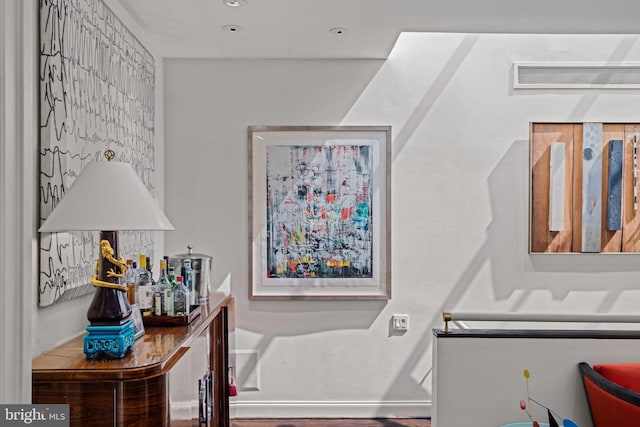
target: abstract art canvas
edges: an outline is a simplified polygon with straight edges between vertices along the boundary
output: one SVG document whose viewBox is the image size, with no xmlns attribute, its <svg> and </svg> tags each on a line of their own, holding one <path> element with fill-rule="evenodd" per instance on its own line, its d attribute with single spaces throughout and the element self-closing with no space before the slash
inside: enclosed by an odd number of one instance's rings
<svg viewBox="0 0 640 427">
<path fill-rule="evenodd" d="M 155 169 L 154 146 L 154 108 L 155 66 L 153 57 L 102 0 L 40 0 L 40 62 L 39 66 L 40 98 L 40 224 L 45 220 L 84 167 L 91 162 L 104 160 L 103 151 L 110 149 L 116 152 L 116 160 L 130 163 L 153 195 L 154 193 L 153 174 Z M 40 234 L 39 306 L 48 306 L 62 299 L 67 299 L 92 292 L 90 281 L 97 256 L 98 232 L 76 232 L 72 233 L 44 233 Z M 151 232 L 126 232 L 121 232 L 119 252 L 125 256 L 136 256 L 141 253 L 153 256 L 153 238 Z"/>
<path fill-rule="evenodd" d="M 343 127 L 249 127 L 252 210 L 251 227 L 252 266 L 250 296 L 254 299 L 386 299 L 390 297 L 389 204 L 389 166 L 390 127 Z"/>
</svg>

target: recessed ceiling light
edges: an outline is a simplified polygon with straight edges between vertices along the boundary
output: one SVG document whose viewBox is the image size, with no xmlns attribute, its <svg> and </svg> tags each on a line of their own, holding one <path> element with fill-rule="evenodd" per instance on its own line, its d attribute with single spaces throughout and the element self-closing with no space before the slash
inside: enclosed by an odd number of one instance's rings
<svg viewBox="0 0 640 427">
<path fill-rule="evenodd" d="M 242 26 L 233 24 L 229 24 L 231 25 L 224 25 L 222 28 L 223 30 L 228 32 L 235 33 L 243 31 L 244 28 Z"/>
<path fill-rule="evenodd" d="M 246 6 L 247 4 L 246 0 L 223 0 L 223 4 L 230 7 L 239 7 Z"/>
<path fill-rule="evenodd" d="M 346 34 L 349 30 L 348 28 L 344 27 L 334 27 L 329 30 L 330 33 L 338 36 L 342 36 Z"/>
</svg>

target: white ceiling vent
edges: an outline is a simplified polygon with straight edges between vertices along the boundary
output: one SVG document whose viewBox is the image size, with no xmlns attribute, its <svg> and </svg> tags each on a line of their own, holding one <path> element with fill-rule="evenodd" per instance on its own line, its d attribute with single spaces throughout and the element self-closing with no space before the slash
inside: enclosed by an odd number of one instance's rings
<svg viewBox="0 0 640 427">
<path fill-rule="evenodd" d="M 513 73 L 513 85 L 514 89 L 640 89 L 640 63 L 635 62 L 615 63 L 575 62 L 538 62 L 534 63 L 528 62 L 515 62 Z"/>
</svg>

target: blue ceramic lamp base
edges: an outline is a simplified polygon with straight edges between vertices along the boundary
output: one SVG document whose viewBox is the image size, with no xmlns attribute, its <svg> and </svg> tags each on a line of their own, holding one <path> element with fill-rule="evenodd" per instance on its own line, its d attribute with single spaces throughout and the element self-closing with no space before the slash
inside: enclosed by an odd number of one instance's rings
<svg viewBox="0 0 640 427">
<path fill-rule="evenodd" d="M 132 350 L 135 340 L 135 330 L 133 325 L 133 321 L 130 320 L 123 325 L 119 326 L 87 326 L 86 330 L 90 333 L 84 337 L 84 352 L 87 359 L 123 359 L 127 352 Z"/>
</svg>

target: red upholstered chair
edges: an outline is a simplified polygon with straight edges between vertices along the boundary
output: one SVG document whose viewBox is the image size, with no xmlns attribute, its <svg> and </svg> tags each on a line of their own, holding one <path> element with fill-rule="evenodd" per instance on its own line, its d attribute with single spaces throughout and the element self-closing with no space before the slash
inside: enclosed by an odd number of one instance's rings
<svg viewBox="0 0 640 427">
<path fill-rule="evenodd" d="M 609 427 L 640 426 L 640 363 L 603 364 L 591 366 L 583 361 L 579 364 L 579 368 L 587 397 L 594 427 Z"/>
</svg>

